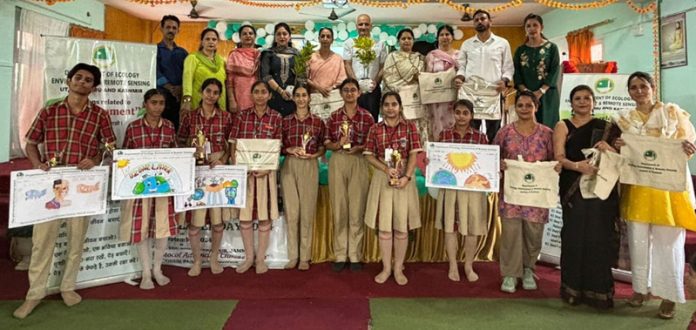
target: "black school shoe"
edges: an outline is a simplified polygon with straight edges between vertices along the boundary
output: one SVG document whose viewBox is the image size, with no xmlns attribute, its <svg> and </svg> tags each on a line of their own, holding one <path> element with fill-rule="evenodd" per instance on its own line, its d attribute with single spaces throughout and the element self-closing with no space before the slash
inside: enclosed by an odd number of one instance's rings
<svg viewBox="0 0 696 330">
<path fill-rule="evenodd" d="M 363 268 L 363 264 L 360 262 L 351 262 L 350 265 L 350 270 L 354 272 L 359 271 L 361 271 Z"/>
</svg>

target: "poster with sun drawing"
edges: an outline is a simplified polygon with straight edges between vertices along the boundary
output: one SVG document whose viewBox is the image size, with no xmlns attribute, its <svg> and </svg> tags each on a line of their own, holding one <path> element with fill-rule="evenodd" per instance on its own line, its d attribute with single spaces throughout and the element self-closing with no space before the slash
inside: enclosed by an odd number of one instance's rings
<svg viewBox="0 0 696 330">
<path fill-rule="evenodd" d="M 194 178 L 195 160 L 193 156 L 195 148 L 172 148 L 168 149 L 127 149 L 114 151 L 112 170 L 112 200 L 119 200 L 141 198 L 186 195 L 193 193 L 194 187 Z"/>
<path fill-rule="evenodd" d="M 492 192 L 499 192 L 499 145 L 487 145 L 431 142 L 427 146 L 427 155 L 429 162 L 426 168 L 426 186 L 431 187 L 471 191 Z"/>
<path fill-rule="evenodd" d="M 11 172 L 9 228 L 24 226 L 64 218 L 104 214 L 106 209 L 109 170 L 108 166 L 99 166 L 88 170 L 80 170 L 74 167 L 53 168 L 49 171 L 37 170 L 17 171 Z"/>
<path fill-rule="evenodd" d="M 195 189 L 193 194 L 177 196 L 175 198 L 175 209 L 176 213 L 191 210 L 218 207 L 243 208 L 246 203 L 246 194 L 247 170 L 246 166 L 230 165 L 218 166 L 212 169 L 208 166 L 197 166 L 195 174 Z"/>
</svg>

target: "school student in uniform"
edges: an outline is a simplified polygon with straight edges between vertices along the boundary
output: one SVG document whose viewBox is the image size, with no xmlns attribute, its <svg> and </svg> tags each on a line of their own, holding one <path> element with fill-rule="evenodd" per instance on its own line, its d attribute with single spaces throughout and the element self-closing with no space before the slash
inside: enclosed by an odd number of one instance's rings
<svg viewBox="0 0 696 330">
<path fill-rule="evenodd" d="M 245 250 L 245 261 L 236 268 L 236 273 L 244 273 L 254 264 L 257 275 L 267 272 L 268 268 L 265 261 L 265 255 L 269 244 L 271 225 L 271 221 L 279 218 L 277 192 L 277 170 L 267 171 L 250 171 L 248 175 L 246 204 L 239 214 L 242 238 Z M 282 118 L 278 112 L 268 107 L 268 103 L 271 97 L 270 89 L 267 83 L 263 81 L 257 81 L 251 88 L 254 106 L 241 111 L 237 114 L 230 130 L 229 137 L 231 159 L 236 163 L 236 147 L 237 139 L 282 139 L 281 126 Z M 254 219 L 258 220 L 258 247 L 255 260 L 252 222 Z"/>
</svg>

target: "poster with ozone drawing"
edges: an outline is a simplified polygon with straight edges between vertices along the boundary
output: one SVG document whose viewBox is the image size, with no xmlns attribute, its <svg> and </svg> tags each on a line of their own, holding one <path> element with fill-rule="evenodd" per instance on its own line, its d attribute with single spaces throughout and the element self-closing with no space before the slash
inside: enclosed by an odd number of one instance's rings
<svg viewBox="0 0 696 330">
<path fill-rule="evenodd" d="M 175 197 L 175 212 L 182 212 L 190 210 L 218 207 L 243 208 L 246 204 L 247 166 L 227 165 L 221 165 L 211 169 L 209 166 L 197 166 L 195 174 L 195 184 L 194 193 L 189 195 L 181 195 Z"/>
<path fill-rule="evenodd" d="M 127 149 L 114 151 L 112 170 L 112 200 L 118 200 L 142 198 L 171 196 L 192 194 L 194 190 L 194 178 L 195 160 L 193 156 L 195 148 L 170 148 L 166 149 Z"/>
<path fill-rule="evenodd" d="M 48 171 L 39 170 L 15 171 L 11 173 L 9 228 L 13 228 L 65 218 L 104 214 L 106 210 L 108 181 L 109 170 L 108 166 L 100 166 L 87 170 L 80 170 L 74 167 L 53 168 Z"/>
<path fill-rule="evenodd" d="M 500 179 L 499 168 L 500 151 L 498 145 L 488 145 L 432 142 L 427 144 L 427 155 L 429 162 L 426 168 L 426 187 L 485 192 L 498 192 Z"/>
</svg>

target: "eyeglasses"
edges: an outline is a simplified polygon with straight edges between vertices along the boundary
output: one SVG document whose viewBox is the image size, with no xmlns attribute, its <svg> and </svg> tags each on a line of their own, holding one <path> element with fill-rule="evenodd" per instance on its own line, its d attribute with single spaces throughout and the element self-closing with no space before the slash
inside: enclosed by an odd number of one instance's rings
<svg viewBox="0 0 696 330">
<path fill-rule="evenodd" d="M 347 94 L 352 93 L 357 93 L 358 91 L 358 89 L 357 88 L 347 89 L 349 88 L 345 88 L 341 90 L 342 92 Z"/>
</svg>

